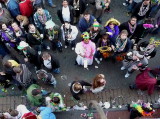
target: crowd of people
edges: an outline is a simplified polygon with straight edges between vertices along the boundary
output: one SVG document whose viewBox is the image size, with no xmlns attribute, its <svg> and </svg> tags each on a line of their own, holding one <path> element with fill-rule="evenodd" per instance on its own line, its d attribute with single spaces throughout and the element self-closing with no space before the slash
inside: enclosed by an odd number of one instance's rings
<svg viewBox="0 0 160 119">
<path fill-rule="evenodd" d="M 160 74 L 160 67 L 152 68 L 154 69 L 148 68 L 149 60 L 157 55 L 156 47 L 159 42 L 152 38 L 152 40 L 144 39 L 147 34 L 158 34 L 160 31 L 160 0 L 127 0 L 122 4 L 127 7 L 127 15 L 131 16 L 129 20 L 121 22 L 117 19 L 113 18 L 109 18 L 103 26 L 102 19 L 103 15 L 108 13 L 112 14 L 112 9 L 110 6 L 111 0 L 62 0 L 62 4 L 57 11 L 57 15 L 61 23 L 60 25 L 55 24 L 50 13 L 44 5 L 44 0 L 0 0 L 0 34 L 1 38 L 0 43 L 0 54 L 2 59 L 6 59 L 2 63 L 4 69 L 0 73 L 0 83 L 4 85 L 4 91 L 11 85 L 16 85 L 19 90 L 25 90 L 27 93 L 27 98 L 32 106 L 36 106 L 36 112 L 40 114 L 37 117 L 33 112 L 29 111 L 25 105 L 20 105 L 15 109 L 11 109 L 0 115 L 0 118 L 5 119 L 19 119 L 17 118 L 34 119 L 39 118 L 46 119 L 54 119 L 57 117 L 51 112 L 64 111 L 67 109 L 63 101 L 63 97 L 58 92 L 49 92 L 37 85 L 37 81 L 41 80 L 44 84 L 53 86 L 53 88 L 56 88 L 57 81 L 54 75 L 61 73 L 60 61 L 54 55 L 51 51 L 56 50 L 63 54 L 63 50 L 71 46 L 71 52 L 75 52 L 77 56 L 75 59 L 75 65 L 79 65 L 88 70 L 90 64 L 92 66 L 94 61 L 98 64 L 102 63 L 102 60 L 108 59 L 112 60 L 113 64 L 116 65 L 116 63 L 122 62 L 121 70 L 126 70 L 125 78 L 128 78 L 134 71 L 138 70 L 142 72 L 136 76 L 135 85 L 129 85 L 130 89 L 134 89 L 137 88 L 143 90 L 148 90 L 148 95 L 152 94 L 155 86 L 160 84 L 157 78 Z M 75 100 L 80 100 L 80 95 L 88 91 L 95 93 L 101 92 L 105 87 L 106 83 L 105 74 L 97 74 L 93 79 L 92 83 L 81 80 L 72 82 L 70 86 L 70 91 Z M 55 8 L 56 6 L 52 0 L 47 0 L 50 7 Z M 33 66 L 36 73 L 35 77 L 29 68 L 29 64 Z M 18 60 L 15 54 L 20 54 L 23 59 L 23 63 Z M 8 55 L 11 55 L 10 59 L 4 58 Z M 80 42 L 77 43 L 76 39 L 80 39 Z M 87 85 L 90 89 L 86 88 Z"/>
</svg>

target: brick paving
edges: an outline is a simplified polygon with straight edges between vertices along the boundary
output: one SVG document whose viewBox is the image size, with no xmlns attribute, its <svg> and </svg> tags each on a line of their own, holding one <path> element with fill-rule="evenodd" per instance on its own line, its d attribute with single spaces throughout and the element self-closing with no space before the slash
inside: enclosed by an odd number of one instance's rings
<svg viewBox="0 0 160 119">
<path fill-rule="evenodd" d="M 107 119 L 129 119 L 129 117 L 130 113 L 128 111 L 124 110 L 118 111 L 119 110 L 113 111 L 104 110 L 105 113 L 107 117 Z M 85 119 L 79 116 L 84 113 L 88 113 L 88 111 L 72 111 L 68 112 L 55 113 L 57 118 L 58 119 Z M 145 117 L 135 118 L 138 119 L 160 119 L 159 116 L 160 118 L 160 109 L 156 109 L 154 114 L 150 117 Z M 94 116 L 95 118 L 93 119 L 100 119 L 95 117 L 98 117 L 98 115 L 95 111 Z"/>
<path fill-rule="evenodd" d="M 137 101 L 138 99 L 143 100 L 146 102 L 150 102 L 151 103 L 156 107 L 158 106 L 158 104 L 157 102 L 159 98 L 160 92 L 156 90 L 155 91 L 153 95 L 149 96 L 146 91 L 141 92 L 144 94 L 139 94 L 138 92 L 140 91 L 132 90 L 128 89 L 128 91 L 125 87 L 125 89 L 112 89 L 106 90 L 102 92 L 96 94 L 90 93 L 92 92 L 87 92 L 87 93 L 80 96 L 80 101 L 75 101 L 69 92 L 65 94 L 65 96 L 64 101 L 67 107 L 70 107 L 75 105 L 79 103 L 85 103 L 83 104 L 88 105 L 89 101 L 92 100 L 96 100 L 97 102 L 101 102 L 100 101 L 104 103 L 105 102 L 110 102 L 111 106 L 111 108 L 119 108 L 119 106 L 122 106 L 122 108 L 126 108 L 126 104 L 130 104 L 133 101 Z"/>
</svg>

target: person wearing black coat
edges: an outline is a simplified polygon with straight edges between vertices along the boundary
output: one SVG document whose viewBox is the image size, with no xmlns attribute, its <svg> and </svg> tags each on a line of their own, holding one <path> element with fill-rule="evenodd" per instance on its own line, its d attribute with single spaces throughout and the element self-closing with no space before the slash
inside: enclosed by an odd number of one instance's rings
<svg viewBox="0 0 160 119">
<path fill-rule="evenodd" d="M 151 0 L 143 0 L 143 2 L 138 3 L 135 7 L 133 11 L 132 16 L 135 16 L 137 19 L 137 21 L 141 21 L 142 20 L 146 17 L 150 17 L 149 16 L 151 9 Z"/>
<path fill-rule="evenodd" d="M 27 35 L 27 42 L 30 46 L 35 48 L 37 50 L 35 51 L 40 51 L 41 53 L 42 49 L 41 45 L 43 41 L 43 36 L 42 38 L 40 33 L 33 24 L 30 24 L 29 27 L 29 31 Z"/>
<path fill-rule="evenodd" d="M 81 16 L 84 12 L 86 8 L 86 5 L 84 0 L 70 0 L 69 2 L 69 6 L 70 5 L 74 8 L 75 12 L 74 17 L 74 23 L 77 23 L 79 20 L 80 14 Z"/>
<path fill-rule="evenodd" d="M 147 42 L 149 41 L 143 41 L 145 42 L 141 42 L 138 46 L 138 51 L 139 51 L 143 52 L 146 58 L 149 59 L 155 57 L 157 50 L 156 51 L 156 46 L 154 44 Z"/>
<path fill-rule="evenodd" d="M 17 42 L 16 41 L 17 45 L 20 41 L 25 41 L 27 39 L 27 35 L 26 31 L 22 28 L 19 27 L 21 26 L 17 26 L 19 25 L 15 22 L 14 21 L 11 25 L 13 29 L 13 36 L 15 37 Z"/>
<path fill-rule="evenodd" d="M 71 23 L 72 24 L 73 24 L 75 11 L 74 12 L 74 8 L 72 6 L 68 5 L 68 1 L 67 0 L 63 0 L 62 5 L 62 7 L 61 8 L 57 10 L 57 14 L 62 24 L 64 24 L 65 21 L 67 21 Z"/>
<path fill-rule="evenodd" d="M 10 85 L 11 80 L 13 80 L 11 76 L 7 74 L 3 73 L 5 72 L 0 72 L 0 84 L 4 86 L 4 89 L 8 88 L 11 84 Z"/>
<path fill-rule="evenodd" d="M 35 49 L 29 46 L 28 43 L 27 43 L 23 41 L 22 40 L 19 44 L 19 46 L 17 47 L 21 52 L 21 53 L 24 57 L 24 61 L 25 63 L 29 63 L 34 64 L 39 70 L 39 65 L 37 61 L 38 61 L 38 54 Z"/>
<path fill-rule="evenodd" d="M 119 26 L 120 33 L 122 30 L 127 30 L 128 32 L 128 38 L 132 39 L 136 30 L 137 26 L 137 18 L 133 16 L 134 17 L 130 17 L 132 18 L 128 21 L 123 23 Z"/>
<path fill-rule="evenodd" d="M 61 73 L 60 72 L 60 66 L 59 62 L 51 53 L 47 52 L 43 52 L 41 56 L 40 57 L 39 62 L 42 68 L 43 65 L 46 69 L 51 71 L 57 74 Z"/>
<path fill-rule="evenodd" d="M 87 90 L 85 87 L 86 86 L 91 86 L 93 85 L 89 83 L 82 80 L 78 81 L 74 81 L 71 83 L 70 90 L 72 95 L 76 100 L 80 100 L 80 97 L 77 95 L 82 94 Z"/>
</svg>

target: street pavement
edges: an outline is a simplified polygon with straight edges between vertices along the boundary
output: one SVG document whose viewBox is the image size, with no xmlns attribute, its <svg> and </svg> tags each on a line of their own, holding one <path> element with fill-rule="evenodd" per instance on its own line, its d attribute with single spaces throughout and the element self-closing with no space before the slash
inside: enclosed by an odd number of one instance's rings
<svg viewBox="0 0 160 119">
<path fill-rule="evenodd" d="M 69 49 L 63 49 L 63 50 L 62 54 L 57 51 L 53 51 L 53 54 L 59 59 L 61 67 L 61 73 L 57 75 L 58 74 L 55 75 L 57 82 L 57 86 L 56 88 L 50 87 L 52 86 L 45 85 L 41 82 L 39 82 L 40 85 L 47 90 L 48 90 L 61 93 L 64 98 L 65 103 L 67 107 L 69 107 L 83 103 L 87 105 L 90 100 L 96 100 L 99 102 L 110 102 L 111 106 L 112 109 L 126 109 L 125 105 L 128 103 L 131 103 L 131 101 L 135 101 L 139 99 L 143 99 L 144 100 L 152 103 L 156 105 L 159 98 L 160 93 L 157 89 L 152 96 L 148 96 L 147 92 L 142 92 L 135 90 L 129 90 L 128 86 L 134 82 L 135 76 L 140 72 L 138 71 L 133 73 L 129 78 L 125 79 L 124 76 L 126 72 L 127 71 L 121 71 L 120 68 L 122 65 L 121 61 L 115 64 L 113 64 L 110 59 L 106 60 L 103 60 L 101 64 L 97 64 L 95 61 L 92 66 L 89 66 L 89 70 L 85 69 L 81 66 L 74 65 L 76 57 L 76 56 L 75 52 L 70 49 L 72 48 L 67 48 Z M 104 91 L 100 93 L 96 94 L 93 94 L 89 92 L 86 94 L 81 96 L 81 100 L 78 102 L 74 100 L 70 93 L 69 89 L 69 85 L 72 81 L 77 80 L 84 80 L 92 83 L 92 79 L 99 73 L 100 73 L 104 74 L 106 78 L 107 84 Z M 107 20 L 112 17 L 116 18 L 117 19 L 121 22 L 125 22 L 130 18 L 126 16 L 126 8 L 121 4 L 125 1 L 123 0 L 112 0 L 111 5 L 111 13 L 105 13 L 103 17 L 103 21 L 102 25 L 104 25 Z M 57 6 L 57 8 L 52 8 L 47 5 L 46 6 L 46 7 L 50 12 L 55 23 L 61 26 L 60 22 L 56 14 L 56 12 L 61 3 L 62 0 L 56 0 L 58 1 L 53 0 L 54 2 Z M 75 115 L 80 113 L 76 112 L 74 113 L 70 112 L 63 112 L 63 114 L 57 114 L 57 119 L 70 119 L 75 119 L 75 117 L 78 119 L 79 116 L 75 116 Z M 160 58 L 159 52 L 160 48 L 156 48 L 158 49 L 157 54 L 154 58 L 149 60 L 149 67 L 154 67 L 159 66 L 160 62 L 159 58 Z M 20 94 L 22 93 L 18 91 L 16 87 L 13 89 L 8 89 L 13 91 L 15 93 Z M 10 103 L 8 102 L 2 101 L 0 100 L 0 105 L 4 105 Z M 145 39 L 145 40 L 149 40 L 151 36 L 152 35 L 148 35 Z M 4 101 L 7 97 L 5 96 L 4 98 L 2 93 L 0 93 L 2 95 L 0 99 L 3 98 Z M 80 40 L 79 36 L 76 40 L 78 43 Z M 21 102 L 22 98 L 18 98 L 20 100 L 16 102 Z M 155 37 L 160 38 L 160 35 L 156 35 Z M 118 119 L 112 117 L 108 119 Z M 119 118 L 119 119 L 128 119 L 126 118 Z M 95 66 L 99 66 L 96 69 Z M 68 117 L 66 118 L 65 117 L 68 115 Z M 23 103 L 25 104 L 25 100 Z M 15 107 L 18 103 L 16 103 Z M 119 106 L 123 107 L 119 108 Z M 11 102 L 13 103 L 12 99 Z M 35 73 L 34 70 L 33 73 Z"/>
</svg>

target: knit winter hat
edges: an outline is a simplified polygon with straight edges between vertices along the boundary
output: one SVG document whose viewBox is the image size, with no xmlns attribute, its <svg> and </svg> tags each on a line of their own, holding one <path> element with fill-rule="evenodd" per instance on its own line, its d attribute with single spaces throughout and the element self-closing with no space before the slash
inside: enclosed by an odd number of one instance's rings
<svg viewBox="0 0 160 119">
<path fill-rule="evenodd" d="M 93 24 L 93 27 L 100 27 L 100 25 L 96 20 Z"/>
<path fill-rule="evenodd" d="M 26 41 L 22 41 L 18 44 L 20 45 L 17 47 L 19 50 L 25 49 L 24 48 L 29 46 L 28 43 L 24 42 Z"/>
</svg>

